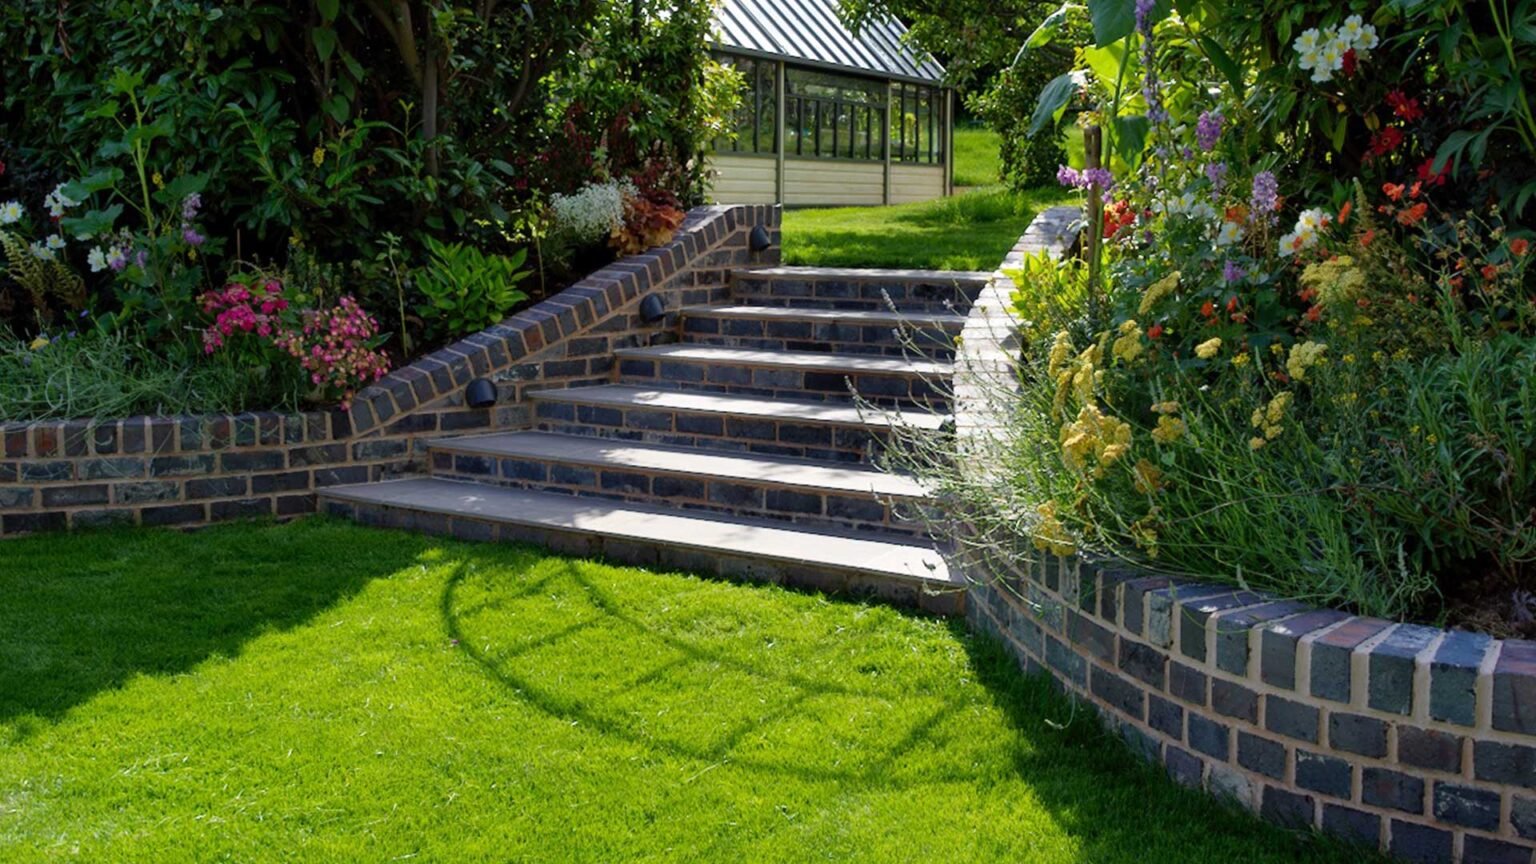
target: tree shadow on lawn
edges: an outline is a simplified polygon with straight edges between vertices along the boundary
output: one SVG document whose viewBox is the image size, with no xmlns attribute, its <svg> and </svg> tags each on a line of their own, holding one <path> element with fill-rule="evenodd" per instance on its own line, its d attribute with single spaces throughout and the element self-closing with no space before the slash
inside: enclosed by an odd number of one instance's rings
<svg viewBox="0 0 1536 864">
<path fill-rule="evenodd" d="M 14 721 L 23 738 L 42 721 L 53 721 L 101 691 L 119 687 L 138 675 L 167 675 L 185 672 L 211 657 L 236 655 L 244 643 L 266 631 L 290 629 L 360 590 L 369 580 L 413 564 L 428 541 L 403 535 L 374 542 L 351 526 L 312 520 L 279 529 L 253 530 L 248 526 L 213 528 L 193 533 L 164 530 L 117 530 L 45 535 L 5 541 L 0 552 L 0 724 Z M 370 541 L 367 549 L 355 548 L 360 540 Z"/>
<path fill-rule="evenodd" d="M 466 656 L 503 690 L 557 721 L 664 755 L 697 763 L 703 772 L 718 767 L 835 785 L 839 791 L 933 795 L 929 788 L 959 783 L 983 790 L 1021 780 L 1055 821 L 1079 843 L 1081 861 L 1257 861 L 1358 862 L 1378 860 L 1375 855 L 1305 832 L 1292 832 L 1258 822 L 1251 814 L 1178 786 L 1102 730 L 1091 710 L 1074 706 L 1040 677 L 1025 677 L 996 641 L 969 631 L 963 621 L 950 619 L 943 624 L 967 653 L 969 670 L 1004 716 L 1009 741 L 981 740 L 981 749 L 1008 752 L 1002 778 L 979 757 L 977 731 L 966 725 L 975 710 L 974 695 L 955 691 L 942 698 L 901 680 L 866 683 L 843 666 L 827 675 L 814 663 L 771 664 L 767 653 L 745 648 L 763 636 L 747 623 L 723 640 L 693 639 L 677 628 L 689 616 L 687 599 L 663 594 L 654 602 L 670 604 L 662 615 L 615 595 L 604 576 L 570 561 L 514 591 L 493 592 L 502 619 L 480 617 L 485 606 L 459 597 L 472 570 L 461 563 L 447 580 L 438 603 L 444 628 Z M 836 704 L 842 717 L 860 715 L 860 706 L 882 706 L 868 715 L 888 722 L 846 729 L 835 719 L 800 748 L 783 726 L 815 727 L 818 705 Z M 572 620 L 541 623 L 510 610 L 515 604 L 556 592 L 565 597 Z M 603 651 L 598 634 L 615 634 L 634 651 L 634 658 Z M 815 749 L 818 738 L 841 738 L 845 746 L 830 758 Z M 761 699 L 761 711 L 732 710 Z M 779 649 L 816 651 L 815 643 Z M 642 657 L 618 676 L 608 673 Z M 567 595 L 584 598 L 579 607 Z"/>
</svg>

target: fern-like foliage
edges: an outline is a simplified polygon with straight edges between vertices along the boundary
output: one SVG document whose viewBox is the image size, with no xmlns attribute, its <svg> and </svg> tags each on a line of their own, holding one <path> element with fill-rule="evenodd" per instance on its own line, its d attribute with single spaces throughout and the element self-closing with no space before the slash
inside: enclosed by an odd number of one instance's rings
<svg viewBox="0 0 1536 864">
<path fill-rule="evenodd" d="M 49 297 L 55 298 L 70 309 L 82 309 L 86 300 L 84 280 L 58 259 L 47 261 L 37 258 L 23 239 L 12 233 L 0 231 L 0 247 L 4 252 L 7 263 L 3 272 L 30 294 L 33 307 L 41 312 L 49 308 Z"/>
</svg>

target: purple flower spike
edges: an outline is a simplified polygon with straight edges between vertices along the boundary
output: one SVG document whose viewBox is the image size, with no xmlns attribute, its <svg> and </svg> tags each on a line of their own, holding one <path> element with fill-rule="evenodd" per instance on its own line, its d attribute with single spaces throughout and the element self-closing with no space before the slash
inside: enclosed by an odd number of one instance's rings
<svg viewBox="0 0 1536 864">
<path fill-rule="evenodd" d="M 183 228 L 183 239 L 189 246 L 197 247 L 201 245 L 206 239 L 198 233 L 190 225 Z"/>
<path fill-rule="evenodd" d="M 1234 261 L 1229 260 L 1225 262 L 1223 270 L 1223 280 L 1228 283 L 1234 283 L 1244 278 L 1247 274 L 1245 270 Z"/>
<path fill-rule="evenodd" d="M 1208 152 L 1215 148 L 1222 132 L 1224 119 L 1220 113 L 1208 111 L 1202 113 L 1198 119 L 1196 131 L 1197 142 L 1202 150 Z"/>
<path fill-rule="evenodd" d="M 1260 171 L 1254 175 L 1250 204 L 1252 217 L 1256 220 L 1267 220 L 1276 208 L 1278 200 L 1278 184 L 1274 174 L 1268 171 Z"/>
</svg>

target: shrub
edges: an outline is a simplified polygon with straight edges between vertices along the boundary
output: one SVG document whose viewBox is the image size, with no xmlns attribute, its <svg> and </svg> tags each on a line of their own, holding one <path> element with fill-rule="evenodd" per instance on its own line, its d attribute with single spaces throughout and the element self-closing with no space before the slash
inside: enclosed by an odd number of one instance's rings
<svg viewBox="0 0 1536 864">
<path fill-rule="evenodd" d="M 444 243 L 428 237 L 427 245 L 430 256 L 428 264 L 414 273 L 415 283 L 427 301 L 417 309 L 431 338 L 453 338 L 478 331 L 501 321 L 516 304 L 528 296 L 516 286 L 531 274 L 523 268 L 527 250 L 520 250 L 512 256 L 488 255 L 475 248 L 457 243 Z"/>
</svg>

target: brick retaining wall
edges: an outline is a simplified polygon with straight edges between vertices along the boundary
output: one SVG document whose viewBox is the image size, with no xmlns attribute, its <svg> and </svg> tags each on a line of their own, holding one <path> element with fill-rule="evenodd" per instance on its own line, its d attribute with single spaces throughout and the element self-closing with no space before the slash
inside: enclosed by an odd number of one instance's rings
<svg viewBox="0 0 1536 864">
<path fill-rule="evenodd" d="M 489 329 L 399 369 L 358 395 L 351 412 L 267 413 L 196 417 L 145 417 L 141 418 L 0 424 L 0 536 L 109 524 L 192 525 L 253 516 L 285 517 L 314 511 L 314 489 L 425 472 L 425 442 L 433 438 L 467 432 L 529 427 L 533 415 L 524 397 L 530 392 L 609 380 L 613 349 L 645 343 L 651 334 L 672 328 L 682 305 L 720 301 L 729 291 L 729 270 L 746 264 L 777 264 L 779 210 L 765 206 L 714 206 L 693 209 L 676 237 L 665 246 L 619 261 Z M 463 406 L 463 385 L 480 376 L 497 379 L 501 400 L 494 409 L 474 410 Z M 666 320 L 646 325 L 635 312 L 640 298 L 655 291 L 664 295 L 669 313 Z M 747 233 L 758 223 L 770 229 L 774 248 L 754 255 L 747 248 Z"/>
<path fill-rule="evenodd" d="M 1531 864 L 1536 845 L 1536 642 L 1495 640 L 1478 634 L 1352 616 L 1239 589 L 1171 579 L 1028 550 L 1002 560 L 995 556 L 958 562 L 971 582 L 966 613 L 971 625 L 1000 639 L 1027 672 L 1048 675 L 1064 692 L 1089 705 L 1142 758 L 1159 761 L 1176 781 L 1236 801 L 1275 822 L 1337 834 L 1408 860 Z M 966 327 L 957 382 L 961 436 L 985 436 L 999 424 L 988 376 L 1013 367 L 1007 312 L 1008 280 L 999 276 L 978 301 Z M 1049 211 L 1022 238 L 1009 260 L 1044 250 L 1059 255 L 1069 250 L 1071 212 Z"/>
</svg>

